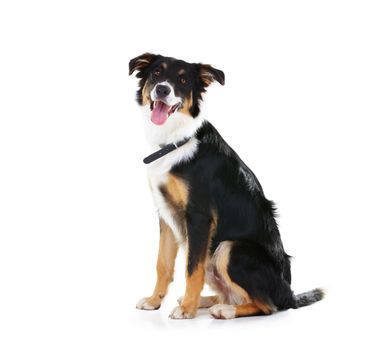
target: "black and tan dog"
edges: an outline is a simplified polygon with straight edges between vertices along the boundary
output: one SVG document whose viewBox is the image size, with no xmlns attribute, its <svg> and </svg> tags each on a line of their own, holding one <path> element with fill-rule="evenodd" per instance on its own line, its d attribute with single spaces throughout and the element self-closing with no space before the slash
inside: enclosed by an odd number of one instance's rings
<svg viewBox="0 0 366 350">
<path fill-rule="evenodd" d="M 322 290 L 317 289 L 295 296 L 290 287 L 291 277 L 289 257 L 284 250 L 275 218 L 275 209 L 273 203 L 265 198 L 261 185 L 253 173 L 223 139 L 214 127 L 200 116 L 200 102 L 207 87 L 214 81 L 224 84 L 225 77 L 222 71 L 205 64 L 192 64 L 172 58 L 147 53 L 130 60 L 129 73 L 138 72 L 136 76 L 140 79 L 137 100 L 144 112 L 144 126 L 147 139 L 154 153 L 146 158 L 150 186 L 160 219 L 160 244 L 157 265 L 157 281 L 153 295 L 138 302 L 137 308 L 145 310 L 159 309 L 173 276 L 175 258 L 180 245 L 186 248 L 186 292 L 170 315 L 174 319 L 193 318 L 200 307 L 208 308 L 213 317 L 227 319 L 236 317 L 272 313 L 277 310 L 300 307 L 316 302 L 324 296 Z M 213 296 L 205 297 L 199 296 L 206 281 L 217 294 Z"/>
</svg>

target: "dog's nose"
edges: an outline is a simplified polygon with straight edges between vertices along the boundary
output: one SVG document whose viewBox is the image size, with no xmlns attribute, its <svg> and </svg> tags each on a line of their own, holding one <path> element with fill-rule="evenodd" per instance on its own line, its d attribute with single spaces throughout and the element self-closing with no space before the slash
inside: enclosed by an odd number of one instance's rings
<svg viewBox="0 0 366 350">
<path fill-rule="evenodd" d="M 162 85 L 160 84 L 156 86 L 156 94 L 158 98 L 164 98 L 169 95 L 169 94 L 171 91 L 170 87 L 166 85 Z"/>
</svg>

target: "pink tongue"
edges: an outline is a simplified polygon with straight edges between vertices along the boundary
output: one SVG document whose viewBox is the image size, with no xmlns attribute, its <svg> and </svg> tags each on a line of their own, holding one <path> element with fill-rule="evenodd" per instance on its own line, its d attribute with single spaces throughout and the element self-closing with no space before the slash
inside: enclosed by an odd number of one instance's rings
<svg viewBox="0 0 366 350">
<path fill-rule="evenodd" d="M 153 109 L 151 113 L 151 121 L 157 125 L 160 125 L 164 124 L 168 117 L 168 113 L 170 108 L 171 107 L 167 105 L 160 101 L 157 101 L 154 105 Z"/>
</svg>

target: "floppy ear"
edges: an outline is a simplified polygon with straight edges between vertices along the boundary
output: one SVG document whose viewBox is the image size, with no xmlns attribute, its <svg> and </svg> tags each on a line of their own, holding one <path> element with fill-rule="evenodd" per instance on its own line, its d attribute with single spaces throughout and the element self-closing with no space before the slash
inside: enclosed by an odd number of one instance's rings
<svg viewBox="0 0 366 350">
<path fill-rule="evenodd" d="M 225 83 L 225 75 L 223 71 L 214 68 L 210 65 L 206 64 L 199 64 L 199 72 L 201 80 L 204 86 L 205 87 L 209 86 L 212 82 L 217 81 L 222 85 L 226 84 Z"/>
<path fill-rule="evenodd" d="M 141 55 L 134 58 L 130 60 L 129 65 L 129 75 L 131 75 L 136 70 L 140 72 L 147 68 L 154 60 L 158 56 L 150 53 L 145 53 Z M 139 74 L 137 74 L 137 77 L 139 77 Z"/>
</svg>

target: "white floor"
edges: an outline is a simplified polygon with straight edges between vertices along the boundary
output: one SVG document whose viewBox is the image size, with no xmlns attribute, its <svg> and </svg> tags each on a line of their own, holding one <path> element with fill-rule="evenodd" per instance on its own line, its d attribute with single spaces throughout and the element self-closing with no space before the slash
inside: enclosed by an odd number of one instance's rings
<svg viewBox="0 0 366 350">
<path fill-rule="evenodd" d="M 228 320 L 214 320 L 206 310 L 200 310 L 196 318 L 191 320 L 172 320 L 167 316 L 184 290 L 183 255 L 179 254 L 176 277 L 160 310 L 154 311 L 143 311 L 135 309 L 135 303 L 142 297 L 148 295 L 154 283 L 154 267 L 155 243 L 148 244 L 152 253 L 145 255 L 142 247 L 131 254 L 136 258 L 136 264 L 129 258 L 129 264 L 120 250 L 123 243 L 112 245 L 108 236 L 97 241 L 91 237 L 93 244 L 74 241 L 74 247 L 65 247 L 61 242 L 55 251 L 47 253 L 33 246 L 33 252 L 28 253 L 27 245 L 20 245 L 12 261 L 7 257 L 9 273 L 3 269 L 2 276 L 0 326 L 0 346 L 1 350 L 20 349 L 106 349 L 110 350 L 132 348 L 186 349 L 236 347 L 266 349 L 270 346 L 283 349 L 337 348 L 364 349 L 366 344 L 363 335 L 364 328 L 362 295 L 364 291 L 362 280 L 356 281 L 354 286 L 331 279 L 332 274 L 324 275 L 322 267 L 306 275 L 301 269 L 302 264 L 294 261 L 294 279 L 297 293 L 318 286 L 325 286 L 329 292 L 324 300 L 313 305 L 296 310 L 290 310 L 272 315 Z M 19 256 L 25 257 L 22 261 L 18 261 Z M 324 284 L 318 283 L 322 277 Z M 310 263 L 309 271 L 314 268 Z"/>
<path fill-rule="evenodd" d="M 230 320 L 217 320 L 212 318 L 207 310 L 201 309 L 196 318 L 191 320 L 171 320 L 168 316 L 172 308 L 176 305 L 175 298 L 179 293 L 179 288 L 173 286 L 167 299 L 160 309 L 155 311 L 128 310 L 128 338 L 133 339 L 137 336 L 138 341 L 147 345 L 154 343 L 164 349 L 176 348 L 183 349 L 199 347 L 206 348 L 221 349 L 227 347 L 240 347 L 244 348 L 253 347 L 257 349 L 267 349 L 271 346 L 275 349 L 313 349 L 323 348 L 327 349 L 331 347 L 358 349 L 364 348 L 366 342 L 360 335 L 364 327 L 362 323 L 358 320 L 359 312 L 351 302 L 343 299 L 339 291 L 329 290 L 325 299 L 313 305 L 295 310 L 288 310 L 284 312 L 279 312 L 270 316 L 260 316 Z"/>
</svg>

